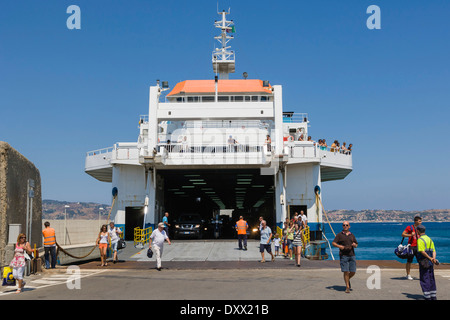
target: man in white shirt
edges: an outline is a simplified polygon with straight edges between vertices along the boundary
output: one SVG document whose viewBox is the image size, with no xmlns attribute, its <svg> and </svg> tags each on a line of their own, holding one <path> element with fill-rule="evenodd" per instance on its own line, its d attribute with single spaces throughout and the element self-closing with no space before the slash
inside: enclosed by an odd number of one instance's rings
<svg viewBox="0 0 450 320">
<path fill-rule="evenodd" d="M 169 245 L 171 245 L 171 244 L 170 240 L 164 229 L 165 224 L 161 222 L 161 223 L 158 224 L 158 228 L 153 231 L 150 237 L 149 242 L 149 248 L 151 248 L 153 242 L 153 249 L 156 255 L 157 269 L 159 271 L 161 271 L 161 257 L 163 252 L 163 248 L 164 242 L 166 239 Z"/>
<path fill-rule="evenodd" d="M 114 222 L 110 222 L 109 229 L 108 231 L 110 235 L 111 243 L 111 248 L 113 252 L 113 263 L 115 264 L 117 261 L 117 248 L 118 242 L 122 233 L 121 229 L 115 226 Z"/>
<path fill-rule="evenodd" d="M 300 213 L 301 220 L 303 224 L 303 227 L 306 227 L 308 223 L 308 219 L 306 215 L 305 216 L 303 209 Z"/>
</svg>

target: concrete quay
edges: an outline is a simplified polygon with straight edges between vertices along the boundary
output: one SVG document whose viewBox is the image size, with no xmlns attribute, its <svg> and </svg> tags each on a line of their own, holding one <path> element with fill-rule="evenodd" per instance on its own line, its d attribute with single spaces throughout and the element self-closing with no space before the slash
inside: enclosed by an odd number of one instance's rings
<svg viewBox="0 0 450 320">
<path fill-rule="evenodd" d="M 423 300 L 417 264 L 413 264 L 412 271 L 413 280 L 405 280 L 405 264 L 399 261 L 385 260 L 371 261 L 357 260 L 357 272 L 352 281 L 352 290 L 350 294 L 345 293 L 345 287 L 338 260 L 310 260 L 302 258 L 300 267 L 296 267 L 294 261 L 278 255 L 273 263 L 266 257 L 266 262 L 261 264 L 258 241 L 249 241 L 247 251 L 237 250 L 237 241 L 184 241 L 178 240 L 169 245 L 165 243 L 161 271 L 157 271 L 155 257 L 149 259 L 146 255 L 148 244 L 143 248 L 133 246 L 132 242 L 127 242 L 127 247 L 119 252 L 119 262 L 114 263 L 109 259 L 108 266 L 101 268 L 99 258 L 65 265 L 57 265 L 56 269 L 44 270 L 38 274 L 33 274 L 25 278 L 27 285 L 20 295 L 14 295 L 15 288 L 3 287 L 0 293 L 0 300 L 28 299 L 33 300 L 125 300 L 130 301 L 153 300 L 152 308 L 161 305 L 169 307 L 167 312 L 177 314 L 188 303 L 198 305 L 209 303 L 218 308 L 224 303 L 243 303 L 250 302 L 268 305 L 272 315 L 280 311 L 278 307 L 292 308 L 292 301 L 317 300 L 337 301 L 366 300 L 401 300 L 408 301 Z M 435 268 L 439 300 L 450 300 L 450 265 L 444 264 Z M 78 281 L 79 285 L 75 290 L 69 286 Z"/>
</svg>

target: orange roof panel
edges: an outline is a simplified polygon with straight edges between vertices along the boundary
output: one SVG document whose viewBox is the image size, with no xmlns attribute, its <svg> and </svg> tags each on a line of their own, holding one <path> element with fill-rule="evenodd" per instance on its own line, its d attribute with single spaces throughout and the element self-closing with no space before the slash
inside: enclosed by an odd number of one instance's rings
<svg viewBox="0 0 450 320">
<path fill-rule="evenodd" d="M 218 93 L 272 93 L 271 86 L 267 87 L 263 87 L 263 80 L 242 80 L 218 80 Z M 215 93 L 215 80 L 187 80 L 177 84 L 171 92 L 167 96 L 169 97 L 174 95 L 183 94 L 211 94 Z"/>
</svg>

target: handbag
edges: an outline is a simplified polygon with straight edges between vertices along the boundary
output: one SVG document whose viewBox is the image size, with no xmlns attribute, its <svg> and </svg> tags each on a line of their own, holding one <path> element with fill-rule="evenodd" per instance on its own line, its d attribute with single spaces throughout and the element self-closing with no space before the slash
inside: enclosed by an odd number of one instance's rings
<svg viewBox="0 0 450 320">
<path fill-rule="evenodd" d="M 124 239 L 120 238 L 118 242 L 117 247 L 118 250 L 126 248 L 126 243 Z"/>
<path fill-rule="evenodd" d="M 13 269 L 10 267 L 4 267 L 3 272 L 3 279 L 2 286 L 15 286 L 16 284 L 16 280 L 13 275 Z"/>
<path fill-rule="evenodd" d="M 153 252 L 151 248 L 150 247 L 147 251 L 147 256 L 148 258 L 152 258 L 153 254 Z"/>
<path fill-rule="evenodd" d="M 404 247 L 403 242 L 405 238 L 403 237 L 401 242 L 398 246 L 394 251 L 394 252 L 398 258 L 403 259 L 407 259 L 413 257 L 414 257 L 414 253 L 411 247 L 410 248 L 410 244 L 408 244 L 405 246 Z"/>
</svg>

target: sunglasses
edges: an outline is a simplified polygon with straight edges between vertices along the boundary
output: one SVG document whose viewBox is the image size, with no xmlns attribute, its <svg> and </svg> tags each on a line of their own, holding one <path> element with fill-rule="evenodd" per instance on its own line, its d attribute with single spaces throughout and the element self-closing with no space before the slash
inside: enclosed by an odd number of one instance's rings
<svg viewBox="0 0 450 320">
<path fill-rule="evenodd" d="M 343 226 L 349 226 L 349 224 L 343 224 Z"/>
</svg>

